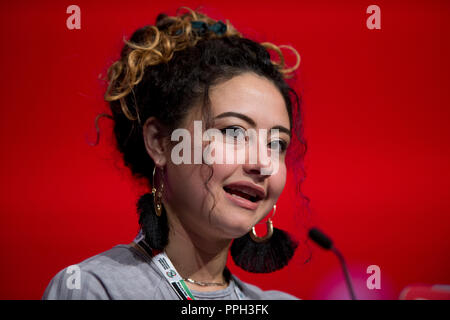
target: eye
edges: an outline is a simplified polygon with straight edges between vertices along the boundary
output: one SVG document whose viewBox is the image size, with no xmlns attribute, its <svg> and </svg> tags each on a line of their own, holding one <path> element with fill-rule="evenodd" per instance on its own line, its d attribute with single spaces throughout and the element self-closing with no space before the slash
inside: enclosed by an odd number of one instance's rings
<svg viewBox="0 0 450 320">
<path fill-rule="evenodd" d="M 287 143 L 283 140 L 273 140 L 275 141 L 271 141 L 268 145 L 269 145 L 271 149 L 278 149 L 278 152 L 281 153 L 285 152 L 287 148 Z"/>
<path fill-rule="evenodd" d="M 219 130 L 228 137 L 226 138 L 234 138 L 234 140 L 243 141 L 247 140 L 246 139 L 246 130 L 243 128 L 239 126 L 230 126 Z"/>
</svg>

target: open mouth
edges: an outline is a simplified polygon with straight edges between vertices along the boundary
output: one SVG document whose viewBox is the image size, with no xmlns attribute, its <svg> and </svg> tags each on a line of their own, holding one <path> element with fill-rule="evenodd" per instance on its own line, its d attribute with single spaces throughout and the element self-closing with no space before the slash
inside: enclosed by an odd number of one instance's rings
<svg viewBox="0 0 450 320">
<path fill-rule="evenodd" d="M 262 199 L 258 198 L 260 197 L 250 195 L 250 194 L 243 192 L 239 190 L 231 189 L 227 187 L 222 188 L 228 193 L 236 197 L 243 198 L 250 201 L 255 203 L 256 202 Z"/>
<path fill-rule="evenodd" d="M 231 184 L 223 187 L 224 191 L 234 197 L 244 199 L 253 203 L 255 203 L 263 199 L 264 197 L 264 191 L 252 186 L 239 184 Z"/>
</svg>

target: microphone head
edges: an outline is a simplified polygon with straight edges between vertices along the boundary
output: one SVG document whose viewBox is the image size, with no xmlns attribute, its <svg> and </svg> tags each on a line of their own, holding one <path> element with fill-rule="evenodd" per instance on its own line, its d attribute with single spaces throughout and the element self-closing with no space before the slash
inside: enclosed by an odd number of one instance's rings
<svg viewBox="0 0 450 320">
<path fill-rule="evenodd" d="M 309 231 L 308 235 L 310 239 L 311 239 L 317 244 L 321 247 L 327 250 L 331 249 L 333 247 L 333 243 L 332 240 L 318 229 L 316 228 L 311 228 Z"/>
</svg>

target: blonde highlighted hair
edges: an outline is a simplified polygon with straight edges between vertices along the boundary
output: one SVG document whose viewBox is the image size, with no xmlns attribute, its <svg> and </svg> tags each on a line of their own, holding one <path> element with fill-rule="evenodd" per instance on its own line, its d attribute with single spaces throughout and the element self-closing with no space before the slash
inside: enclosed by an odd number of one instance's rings
<svg viewBox="0 0 450 320">
<path fill-rule="evenodd" d="M 179 7 L 175 16 L 169 16 L 162 14 L 158 16 L 156 25 L 147 26 L 143 28 L 142 36 L 138 43 L 124 39 L 125 45 L 120 59 L 114 62 L 109 68 L 107 74 L 108 87 L 103 98 L 109 102 L 119 100 L 123 114 L 130 120 L 141 123 L 140 114 L 136 109 L 135 115 L 131 112 L 125 100 L 126 96 L 132 92 L 134 87 L 141 82 L 147 67 L 169 62 L 177 51 L 181 51 L 189 47 L 195 46 L 199 40 L 234 36 L 242 38 L 242 34 L 232 26 L 230 22 L 226 20 L 226 30 L 224 34 L 218 34 L 211 32 L 201 35 L 194 31 L 191 22 L 200 21 L 210 26 L 218 22 L 217 21 L 199 12 L 186 7 Z M 277 45 L 264 41 L 261 45 L 268 50 L 273 50 L 279 56 L 279 61 L 271 61 L 277 70 L 286 78 L 291 78 L 293 72 L 300 66 L 300 55 L 294 48 L 288 45 Z M 297 60 L 294 66 L 287 68 L 281 48 L 290 49 L 295 55 Z M 180 14 L 182 9 L 188 10 L 185 14 Z"/>
</svg>

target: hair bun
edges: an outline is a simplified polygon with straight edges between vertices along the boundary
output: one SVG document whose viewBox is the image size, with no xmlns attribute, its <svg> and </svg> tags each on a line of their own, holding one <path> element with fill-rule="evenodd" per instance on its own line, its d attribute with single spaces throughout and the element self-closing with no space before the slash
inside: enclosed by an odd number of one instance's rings
<svg viewBox="0 0 450 320">
<path fill-rule="evenodd" d="M 155 25 L 159 30 L 163 30 L 169 27 L 174 22 L 168 15 L 164 13 L 160 13 L 157 17 L 156 20 Z"/>
<path fill-rule="evenodd" d="M 159 21 L 168 17 L 168 15 L 164 13 L 160 13 L 157 17 L 156 19 L 156 23 L 160 22 Z"/>
</svg>

